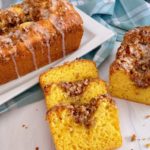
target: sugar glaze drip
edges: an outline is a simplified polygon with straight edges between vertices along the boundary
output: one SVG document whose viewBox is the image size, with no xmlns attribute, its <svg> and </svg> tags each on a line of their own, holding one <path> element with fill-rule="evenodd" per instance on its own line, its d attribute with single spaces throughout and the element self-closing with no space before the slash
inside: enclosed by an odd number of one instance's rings
<svg viewBox="0 0 150 150">
<path fill-rule="evenodd" d="M 52 7 L 56 7 L 58 2 L 56 1 L 58 0 L 51 0 L 52 6 Z"/>
<path fill-rule="evenodd" d="M 67 56 L 66 55 L 65 44 L 65 35 L 63 29 L 59 26 L 59 22 L 57 21 L 57 17 L 54 15 L 50 15 L 50 20 L 51 22 L 58 31 L 58 33 L 59 31 L 62 37 L 62 45 L 63 57 Z"/>
<path fill-rule="evenodd" d="M 43 9 L 45 10 L 41 9 L 41 15 L 43 19 L 49 19 L 49 21 L 53 24 L 57 31 L 61 34 L 62 40 L 62 45 L 63 57 L 67 56 L 66 55 L 65 44 L 65 34 L 57 19 L 58 19 L 57 15 L 53 14 L 50 14 L 52 13 L 48 11 L 50 10 Z M 57 0 L 52 0 L 50 1 L 52 5 L 50 9 L 52 12 L 56 9 L 59 4 Z M 69 10 L 70 7 L 71 6 L 67 6 Z M 64 4 L 66 5 L 65 2 Z M 62 19 L 61 21 L 63 21 Z"/>
<path fill-rule="evenodd" d="M 31 53 L 32 54 L 33 64 L 36 70 L 37 70 L 38 67 L 37 66 L 36 58 L 33 46 L 29 39 L 28 40 L 28 36 L 26 34 L 22 34 L 24 35 L 20 35 L 22 36 L 20 37 L 23 42 L 27 48 Z"/>
<path fill-rule="evenodd" d="M 37 23 L 34 23 L 32 27 L 34 31 L 42 35 L 45 41 L 46 41 L 46 45 L 48 50 L 48 60 L 50 64 L 51 61 L 50 47 L 50 34 L 48 30 L 41 25 Z"/>
<path fill-rule="evenodd" d="M 20 75 L 18 70 L 17 63 L 15 58 L 11 53 L 11 57 L 15 67 L 15 71 L 16 73 L 18 78 L 20 78 Z"/>
<path fill-rule="evenodd" d="M 1 36 L 0 40 L 5 43 L 7 43 L 11 46 L 10 50 L 8 47 L 8 52 L 10 55 L 14 65 L 16 74 L 19 79 L 20 76 L 19 71 L 17 65 L 17 63 L 15 57 L 17 52 L 16 45 L 15 47 L 11 38 L 2 38 Z M 5 58 L 5 54 L 3 52 L 1 46 L 0 48 L 0 54 L 4 54 L 3 55 Z M 13 49 L 13 53 L 12 51 Z"/>
</svg>

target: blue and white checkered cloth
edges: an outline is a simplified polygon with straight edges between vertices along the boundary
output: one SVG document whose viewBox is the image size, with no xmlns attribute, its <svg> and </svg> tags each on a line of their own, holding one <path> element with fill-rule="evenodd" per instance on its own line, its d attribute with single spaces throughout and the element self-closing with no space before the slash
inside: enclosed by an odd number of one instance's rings
<svg viewBox="0 0 150 150">
<path fill-rule="evenodd" d="M 71 3 L 79 8 L 85 12 L 99 22 L 116 32 L 116 36 L 115 36 L 111 39 L 103 44 L 97 49 L 90 53 L 85 56 L 85 58 L 93 59 L 97 64 L 98 65 L 100 65 L 111 52 L 113 48 L 115 41 L 121 41 L 124 34 L 127 31 L 138 26 L 150 25 L 150 0 L 97 0 L 70 0 Z M 42 97 L 42 93 L 38 85 L 25 92 L 21 95 L 13 99 L 9 102 L 0 106 L 0 112 L 4 112 L 10 110 L 10 109 L 22 106 L 32 102 L 40 100 Z M 6 5 L 13 1 L 13 0 L 1 0 L 0 3 L 2 6 L 6 7 Z M 16 2 L 19 0 L 14 0 Z"/>
</svg>

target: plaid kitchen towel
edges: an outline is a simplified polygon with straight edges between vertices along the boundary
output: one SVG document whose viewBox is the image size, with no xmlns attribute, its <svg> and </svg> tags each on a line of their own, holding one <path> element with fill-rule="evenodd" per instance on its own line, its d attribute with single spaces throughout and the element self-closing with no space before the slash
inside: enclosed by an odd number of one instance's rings
<svg viewBox="0 0 150 150">
<path fill-rule="evenodd" d="M 116 32 L 116 36 L 115 36 L 108 41 L 103 44 L 98 48 L 85 56 L 85 58 L 93 59 L 97 64 L 98 65 L 100 65 L 111 52 L 115 43 L 116 40 L 121 41 L 124 34 L 124 33 L 130 29 L 137 27 L 137 26 L 150 25 L 150 3 L 149 5 L 150 0 L 119 0 L 70 0 L 70 2 L 74 5 L 78 7 L 96 20 Z M 4 112 L 13 108 L 19 107 L 23 105 L 25 105 L 34 101 L 37 101 L 41 99 L 42 95 L 41 90 L 40 92 L 39 84 L 31 89 L 23 93 L 23 94 L 0 106 L 0 112 Z M 10 3 L 15 2 L 19 2 L 19 0 L 0 0 L 0 3 L 1 7 L 7 7 Z"/>
</svg>

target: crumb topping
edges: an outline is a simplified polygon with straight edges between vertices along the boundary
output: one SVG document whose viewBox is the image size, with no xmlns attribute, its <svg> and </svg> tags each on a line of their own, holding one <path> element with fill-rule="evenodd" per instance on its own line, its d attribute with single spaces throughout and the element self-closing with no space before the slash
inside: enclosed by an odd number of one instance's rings
<svg viewBox="0 0 150 150">
<path fill-rule="evenodd" d="M 31 32 L 33 32 L 36 34 L 40 35 L 42 37 L 43 43 L 45 42 L 47 46 L 48 47 L 49 47 L 48 42 L 50 44 L 49 39 L 57 38 L 52 35 L 54 34 L 49 32 L 46 26 L 42 25 L 40 25 L 38 21 L 43 20 L 47 20 L 51 23 L 53 24 L 56 29 L 56 31 L 62 33 L 60 34 L 64 34 L 67 30 L 67 32 L 72 31 L 74 27 L 73 25 L 76 24 L 81 25 L 82 23 L 78 16 L 74 11 L 73 7 L 69 3 L 64 0 L 61 0 L 54 2 L 47 0 L 43 0 L 41 3 L 41 0 L 25 0 L 21 3 L 13 6 L 8 9 L 4 10 L 0 10 L 0 61 L 9 60 L 12 54 L 16 55 L 18 51 L 19 51 L 17 47 L 14 47 L 19 43 L 17 42 L 22 41 L 29 51 L 34 51 L 31 49 L 34 49 L 32 43 L 30 45 L 28 41 L 24 42 L 28 39 L 28 31 L 30 33 L 29 37 L 31 37 Z M 30 23 L 30 25 L 23 28 L 22 27 L 23 23 Z M 71 19 L 69 20 L 65 19 L 67 15 Z M 22 37 L 24 37 L 25 41 L 23 40 L 21 41 Z M 72 14 L 73 17 L 70 17 Z M 76 21 L 72 20 L 75 19 Z M 8 42 L 5 41 L 10 41 Z"/>
<path fill-rule="evenodd" d="M 79 124 L 83 124 L 84 126 L 88 128 L 89 127 L 92 125 L 93 121 L 94 121 L 92 116 L 93 116 L 96 111 L 98 107 L 99 102 L 98 99 L 92 99 L 90 102 L 90 103 L 79 105 L 81 104 L 75 104 L 71 105 L 73 106 L 73 110 L 72 108 L 71 113 L 74 118 L 75 122 Z"/>
<path fill-rule="evenodd" d="M 83 125 L 87 128 L 88 128 L 94 123 L 94 119 L 93 116 L 98 108 L 100 101 L 105 99 L 106 97 L 111 103 L 112 101 L 112 100 L 106 93 L 105 95 L 101 95 L 98 97 L 91 99 L 89 103 L 82 104 L 76 103 L 75 103 L 68 105 L 61 104 L 53 107 L 49 110 L 47 111 L 47 115 L 53 111 L 59 111 L 57 110 L 66 108 L 71 111 L 70 112 L 74 119 L 77 124 Z"/>
<path fill-rule="evenodd" d="M 60 83 L 61 88 L 63 88 L 65 92 L 67 92 L 69 96 L 77 96 L 83 93 L 85 89 L 89 83 L 89 79 L 87 79 L 83 80 L 74 82 L 64 82 Z"/>
<path fill-rule="evenodd" d="M 132 30 L 126 33 L 124 40 L 119 49 L 117 53 L 116 67 L 120 67 L 124 69 L 129 73 L 130 77 L 137 87 L 148 88 L 146 87 L 150 86 L 150 28 L 148 27 L 141 27 Z"/>
<path fill-rule="evenodd" d="M 9 31 L 10 28 L 14 28 L 14 27 L 19 25 L 25 22 L 36 21 L 38 21 L 44 19 L 48 19 L 52 13 L 54 13 L 58 16 L 64 16 L 66 12 L 68 9 L 69 8 L 65 7 L 64 3 L 62 0 L 58 1 L 57 2 L 55 5 L 51 2 L 47 0 L 42 1 L 42 3 L 41 4 L 41 0 L 33 0 L 35 1 L 29 0 L 24 0 L 22 3 L 18 4 L 15 5 L 10 8 L 12 9 L 0 10 L 0 29 L 1 33 L 5 33 Z M 70 4 L 67 3 L 68 7 L 71 7 Z"/>
</svg>

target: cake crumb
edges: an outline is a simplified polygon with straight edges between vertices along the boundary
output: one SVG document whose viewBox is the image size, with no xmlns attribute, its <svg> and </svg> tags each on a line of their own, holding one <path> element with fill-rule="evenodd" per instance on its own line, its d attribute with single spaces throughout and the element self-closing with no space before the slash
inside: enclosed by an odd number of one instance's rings
<svg viewBox="0 0 150 150">
<path fill-rule="evenodd" d="M 28 126 L 24 124 L 22 126 L 23 128 L 28 129 Z"/>
<path fill-rule="evenodd" d="M 22 127 L 25 127 L 25 124 L 23 124 Z"/>
<path fill-rule="evenodd" d="M 146 148 L 150 148 L 150 143 L 146 144 L 145 145 Z"/>
<path fill-rule="evenodd" d="M 35 150 L 39 150 L 39 147 L 35 147 Z"/>
<path fill-rule="evenodd" d="M 131 137 L 131 140 L 132 142 L 136 140 L 136 135 L 134 133 Z"/>
<path fill-rule="evenodd" d="M 150 118 L 150 115 L 146 115 L 145 118 L 146 119 Z"/>
</svg>

